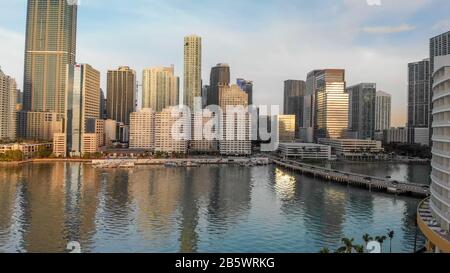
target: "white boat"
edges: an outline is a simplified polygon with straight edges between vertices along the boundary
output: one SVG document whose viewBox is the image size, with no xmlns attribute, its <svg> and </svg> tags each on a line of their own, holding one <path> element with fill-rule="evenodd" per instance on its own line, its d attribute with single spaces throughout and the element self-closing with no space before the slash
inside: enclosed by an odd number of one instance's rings
<svg viewBox="0 0 450 273">
<path fill-rule="evenodd" d="M 178 167 L 178 164 L 174 162 L 167 162 L 163 165 L 166 167 Z"/>
</svg>

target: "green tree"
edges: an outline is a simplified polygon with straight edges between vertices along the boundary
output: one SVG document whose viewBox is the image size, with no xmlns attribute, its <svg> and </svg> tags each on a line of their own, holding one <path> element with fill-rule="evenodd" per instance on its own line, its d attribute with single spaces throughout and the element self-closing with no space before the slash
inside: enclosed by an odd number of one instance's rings
<svg viewBox="0 0 450 273">
<path fill-rule="evenodd" d="M 326 248 L 321 249 L 319 253 L 324 254 L 329 254 L 330 252 L 329 248 L 328 248 L 324 247 Z"/>
<path fill-rule="evenodd" d="M 365 234 L 364 236 L 363 234 L 363 240 L 365 244 L 365 249 L 366 249 L 369 242 L 372 241 L 373 241 L 373 239 L 369 234 Z"/>
<path fill-rule="evenodd" d="M 383 245 L 384 241 L 388 238 L 387 237 L 383 235 L 384 236 L 377 236 L 376 235 L 375 240 L 380 243 L 381 247 L 381 249 L 383 249 Z"/>
<path fill-rule="evenodd" d="M 354 239 L 352 238 L 353 239 L 346 238 L 344 238 L 340 241 L 342 241 L 343 245 L 342 247 L 338 248 L 337 253 L 352 253 L 354 248 L 353 241 L 354 243 Z"/>
<path fill-rule="evenodd" d="M 390 246 L 390 253 L 392 253 L 392 241 L 394 237 L 395 233 L 393 230 L 389 229 L 388 228 L 388 232 L 387 234 L 390 241 L 389 240 Z"/>
<path fill-rule="evenodd" d="M 44 146 L 39 146 L 37 152 L 34 153 L 34 157 L 39 158 L 48 158 L 52 154 L 52 150 Z"/>
<path fill-rule="evenodd" d="M 19 150 L 13 150 L 11 151 L 6 151 L 5 153 L 1 154 L 0 155 L 0 161 L 7 162 L 22 161 L 23 159 L 23 153 Z"/>
</svg>

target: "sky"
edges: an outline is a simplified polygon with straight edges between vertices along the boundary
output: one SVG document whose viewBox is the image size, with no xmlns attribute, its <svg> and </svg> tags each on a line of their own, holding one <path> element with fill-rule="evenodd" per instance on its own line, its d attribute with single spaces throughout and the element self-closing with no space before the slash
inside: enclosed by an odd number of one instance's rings
<svg viewBox="0 0 450 273">
<path fill-rule="evenodd" d="M 218 63 L 229 63 L 233 81 L 239 77 L 254 81 L 254 101 L 256 105 L 269 104 L 282 104 L 284 81 L 290 79 L 305 80 L 308 72 L 315 69 L 334 68 L 345 68 L 347 86 L 365 82 L 375 82 L 378 89 L 392 94 L 392 126 L 404 126 L 406 122 L 407 104 L 407 63 L 429 58 L 429 38 L 450 30 L 450 1 L 444 0 L 225 0 L 80 0 L 78 9 L 77 62 L 90 64 L 102 73 L 102 88 L 106 90 L 106 71 L 125 65 L 135 69 L 140 82 L 143 69 L 149 67 L 175 65 L 175 72 L 182 80 L 183 68 L 183 37 L 192 34 L 201 35 L 203 42 L 202 75 L 204 84 L 208 84 L 211 67 Z M 16 78 L 19 87 L 23 86 L 23 71 L 26 15 L 26 0 L 0 0 L 0 65 L 5 73 Z"/>
</svg>

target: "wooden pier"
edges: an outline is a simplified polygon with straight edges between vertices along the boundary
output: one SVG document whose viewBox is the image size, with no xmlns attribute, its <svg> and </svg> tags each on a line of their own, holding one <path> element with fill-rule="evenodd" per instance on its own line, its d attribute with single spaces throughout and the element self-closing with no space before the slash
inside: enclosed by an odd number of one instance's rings
<svg viewBox="0 0 450 273">
<path fill-rule="evenodd" d="M 420 197 L 428 197 L 430 194 L 430 190 L 428 185 L 422 185 L 413 183 L 392 181 L 392 180 L 385 178 L 373 177 L 360 174 L 345 172 L 302 163 L 295 161 L 272 157 L 271 161 L 278 166 L 293 171 L 298 172 L 302 174 L 314 176 L 314 178 L 318 178 L 342 184 L 360 187 L 375 191 L 382 191 L 393 194 L 404 195 L 408 195 Z"/>
</svg>

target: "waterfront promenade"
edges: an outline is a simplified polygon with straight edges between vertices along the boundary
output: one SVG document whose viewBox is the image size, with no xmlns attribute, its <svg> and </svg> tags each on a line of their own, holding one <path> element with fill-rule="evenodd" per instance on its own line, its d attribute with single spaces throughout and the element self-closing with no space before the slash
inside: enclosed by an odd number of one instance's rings
<svg viewBox="0 0 450 273">
<path fill-rule="evenodd" d="M 312 165 L 306 164 L 291 160 L 283 159 L 271 156 L 270 161 L 280 167 L 284 168 L 304 174 L 309 175 L 329 181 L 354 186 L 365 188 L 371 190 L 382 191 L 394 194 L 402 194 L 422 197 L 426 197 L 430 195 L 429 185 L 422 185 L 414 183 L 394 181 L 386 178 L 374 177 L 353 173 L 340 171 Z"/>
</svg>

